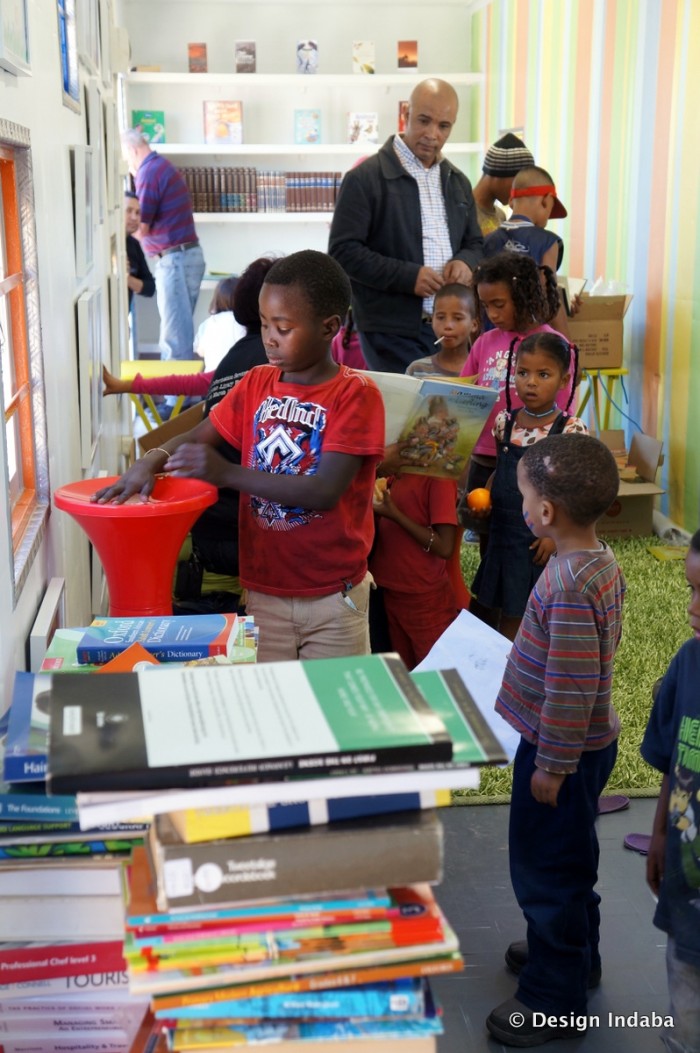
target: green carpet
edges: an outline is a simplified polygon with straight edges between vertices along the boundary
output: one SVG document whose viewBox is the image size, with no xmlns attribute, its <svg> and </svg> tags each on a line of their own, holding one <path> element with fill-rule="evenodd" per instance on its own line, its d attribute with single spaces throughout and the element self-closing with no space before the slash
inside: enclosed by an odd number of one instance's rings
<svg viewBox="0 0 700 1053">
<path fill-rule="evenodd" d="M 613 683 L 613 703 L 622 721 L 617 762 L 607 787 L 607 792 L 622 792 L 630 796 L 648 796 L 657 794 L 661 776 L 641 759 L 639 748 L 651 706 L 651 689 L 656 679 L 664 673 L 673 655 L 690 634 L 687 615 L 687 587 L 682 560 L 661 562 L 646 550 L 649 544 L 659 544 L 659 538 L 635 538 L 610 542 L 627 581 L 627 592 L 623 617 L 623 637 L 616 656 Z M 511 787 L 511 772 L 509 768 L 484 768 L 479 791 L 456 791 L 453 803 L 460 804 L 508 801 Z M 473 578 L 479 561 L 478 545 L 462 546 L 462 571 L 468 585 Z"/>
</svg>

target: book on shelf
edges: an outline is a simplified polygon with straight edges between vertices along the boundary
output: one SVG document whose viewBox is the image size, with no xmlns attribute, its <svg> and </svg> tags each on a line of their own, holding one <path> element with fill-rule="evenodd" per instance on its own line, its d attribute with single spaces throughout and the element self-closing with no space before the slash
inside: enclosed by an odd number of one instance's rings
<svg viewBox="0 0 700 1053">
<path fill-rule="evenodd" d="M 391 817 L 374 817 L 335 824 L 191 844 L 183 841 L 167 815 L 158 816 L 151 827 L 148 840 L 149 857 L 157 880 L 157 902 L 161 909 L 204 906 L 240 899 L 282 896 L 316 895 L 336 889 L 387 887 L 401 884 L 438 883 L 442 875 L 443 847 L 442 825 L 432 811 L 399 813 Z"/>
<path fill-rule="evenodd" d="M 234 53 L 235 73 L 256 73 L 256 42 L 253 40 L 235 40 Z"/>
<path fill-rule="evenodd" d="M 297 144 L 318 144 L 321 140 L 321 113 L 319 109 L 295 109 L 294 114 L 294 142 Z"/>
<path fill-rule="evenodd" d="M 296 71 L 300 74 L 316 74 L 318 71 L 318 43 L 315 39 L 297 40 L 296 49 Z"/>
<path fill-rule="evenodd" d="M 379 372 L 372 372 L 372 379 L 378 386 L 383 397 L 386 419 L 385 439 L 387 446 L 396 447 L 395 452 L 401 461 L 402 470 L 422 474 L 457 479 L 461 476 L 497 397 L 496 390 L 463 382 L 459 379 L 425 378 Z"/>
<path fill-rule="evenodd" d="M 383 1037 L 380 1042 L 374 1037 L 365 1039 L 354 1037 L 343 1043 L 349 1053 L 437 1053 L 437 1035 L 427 1035 L 420 1037 L 404 1037 L 399 1038 Z M 339 1038 L 335 1036 L 329 1039 L 314 1039 L 311 1043 L 306 1039 L 289 1039 L 282 1042 L 284 1053 L 338 1053 Z M 172 1053 L 171 1036 L 164 1031 L 159 1022 L 154 1025 L 147 1049 L 149 1053 Z M 202 1037 L 207 1044 L 194 1047 L 190 1045 L 188 1053 L 224 1053 L 231 1048 L 229 1041 L 222 1045 L 220 1041 L 208 1042 L 206 1034 Z M 11 1049 L 6 1053 L 15 1053 Z M 17 1053 L 26 1053 L 23 1049 Z M 236 1050 L 243 1048 L 237 1045 Z"/>
<path fill-rule="evenodd" d="M 354 40 L 352 47 L 352 69 L 353 73 L 362 74 L 375 74 L 375 42 L 372 40 Z"/>
<path fill-rule="evenodd" d="M 416 69 L 418 65 L 418 40 L 399 40 L 397 43 L 397 65 L 399 69 Z"/>
<path fill-rule="evenodd" d="M 149 143 L 154 144 L 166 143 L 165 115 L 164 111 L 148 110 L 132 110 L 132 127 L 138 129 Z"/>
<path fill-rule="evenodd" d="M 86 664 L 103 664 L 114 658 L 135 642 L 139 643 L 160 662 L 180 662 L 219 655 L 229 656 L 236 642 L 239 625 L 238 614 L 222 613 L 199 615 L 113 618 L 109 617 L 95 618 L 85 631 L 77 649 L 78 662 Z"/>
<path fill-rule="evenodd" d="M 409 113 L 410 104 L 409 100 L 399 100 L 398 105 L 398 111 L 397 130 L 399 134 L 406 132 Z"/>
<path fill-rule="evenodd" d="M 188 43 L 188 67 L 190 73 L 208 73 L 207 48 L 206 43 Z"/>
<path fill-rule="evenodd" d="M 204 120 L 204 135 L 205 143 L 212 145 L 240 145 L 243 141 L 243 129 L 242 102 L 238 100 L 209 100 L 203 102 Z"/>
<path fill-rule="evenodd" d="M 353 111 L 348 114 L 347 131 L 347 139 L 348 143 L 378 143 L 379 139 L 378 118 L 378 112 L 359 112 Z"/>
<path fill-rule="evenodd" d="M 51 792 L 190 787 L 286 779 L 292 776 L 379 772 L 398 766 L 414 769 L 421 764 L 449 763 L 454 746 L 442 720 L 430 707 L 397 655 L 367 655 L 347 658 L 320 659 L 310 663 L 289 662 L 218 667 L 162 669 L 156 674 L 124 673 L 105 678 L 98 697 L 89 678 L 69 673 L 51 676 L 50 731 L 47 783 Z M 183 728 L 196 729 L 196 735 L 183 734 Z"/>
</svg>

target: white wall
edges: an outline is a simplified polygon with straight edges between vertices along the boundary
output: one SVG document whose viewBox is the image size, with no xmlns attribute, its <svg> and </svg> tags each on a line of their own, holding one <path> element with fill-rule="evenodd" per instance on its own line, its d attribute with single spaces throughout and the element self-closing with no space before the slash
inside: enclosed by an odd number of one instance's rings
<svg viewBox="0 0 700 1053">
<path fill-rule="evenodd" d="M 84 472 L 81 465 L 79 423 L 78 374 L 75 322 L 75 301 L 87 283 L 75 278 L 73 218 L 69 147 L 87 142 L 85 111 L 78 115 L 62 104 L 60 56 L 56 4 L 51 0 L 28 0 L 31 76 L 16 77 L 0 69 L 0 117 L 30 129 L 36 213 L 36 229 L 51 489 L 94 473 L 102 466 L 112 472 L 118 468 L 117 406 L 107 407 L 103 439 L 93 468 Z M 10 541 L 7 524 L 10 517 L 4 485 L 0 489 L 0 704 L 8 701 L 15 669 L 25 668 L 25 643 L 48 580 L 53 574 L 67 577 L 67 618 L 76 625 L 91 617 L 89 569 L 89 546 L 81 530 L 63 513 L 52 509 L 46 533 L 14 609 Z M 109 268 L 109 231 L 123 230 L 120 213 L 109 214 L 96 233 L 95 265 L 89 284 L 103 287 Z M 103 288 L 103 305 L 107 311 L 107 295 Z M 123 254 L 123 233 L 117 240 Z"/>
</svg>

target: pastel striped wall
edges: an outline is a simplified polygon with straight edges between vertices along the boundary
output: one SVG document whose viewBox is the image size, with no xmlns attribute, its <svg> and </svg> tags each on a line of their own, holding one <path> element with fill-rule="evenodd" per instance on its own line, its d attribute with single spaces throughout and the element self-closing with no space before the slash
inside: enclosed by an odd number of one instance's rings
<svg viewBox="0 0 700 1053">
<path fill-rule="evenodd" d="M 480 140 L 492 142 L 502 128 L 523 127 L 525 140 L 539 162 L 553 174 L 570 218 L 555 225 L 567 245 L 563 272 L 593 280 L 598 276 L 623 282 L 635 296 L 626 319 L 625 364 L 629 370 L 627 414 L 646 431 L 664 439 L 665 458 L 661 482 L 668 492 L 662 507 L 673 520 L 694 531 L 700 524 L 700 183 L 700 4 L 697 0 L 493 0 L 472 15 L 472 67 L 487 74 L 475 124 Z"/>
</svg>

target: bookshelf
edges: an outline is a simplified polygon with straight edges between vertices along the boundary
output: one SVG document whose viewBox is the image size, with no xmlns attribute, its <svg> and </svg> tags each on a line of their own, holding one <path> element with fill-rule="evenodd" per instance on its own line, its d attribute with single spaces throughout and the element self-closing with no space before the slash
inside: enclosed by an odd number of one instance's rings
<svg viewBox="0 0 700 1053">
<path fill-rule="evenodd" d="M 125 76 L 125 107 L 127 122 L 133 110 L 162 110 L 165 115 L 166 142 L 153 146 L 179 167 L 253 167 L 261 171 L 344 172 L 358 160 L 374 152 L 397 129 L 399 101 L 407 99 L 416 83 L 439 73 L 401 71 L 368 75 L 349 73 L 319 73 L 308 77 L 294 73 L 197 73 L 168 71 L 160 72 L 132 72 Z M 331 213 L 327 212 L 196 212 L 195 217 L 209 269 L 216 272 L 239 271 L 258 255 L 288 253 L 301 248 L 326 249 Z M 483 152 L 483 143 L 469 140 L 471 91 L 483 84 L 483 74 L 467 72 L 441 74 L 459 91 L 460 113 L 453 137 L 445 147 L 445 155 L 460 168 L 468 168 L 474 154 Z M 240 99 L 243 111 L 243 143 L 239 145 L 205 144 L 202 107 L 205 101 Z M 377 112 L 380 143 L 347 143 L 348 112 Z M 294 143 L 294 109 L 318 109 L 321 114 L 321 142 L 313 144 Z M 235 239 L 230 238 L 232 225 L 236 231 Z"/>
</svg>

